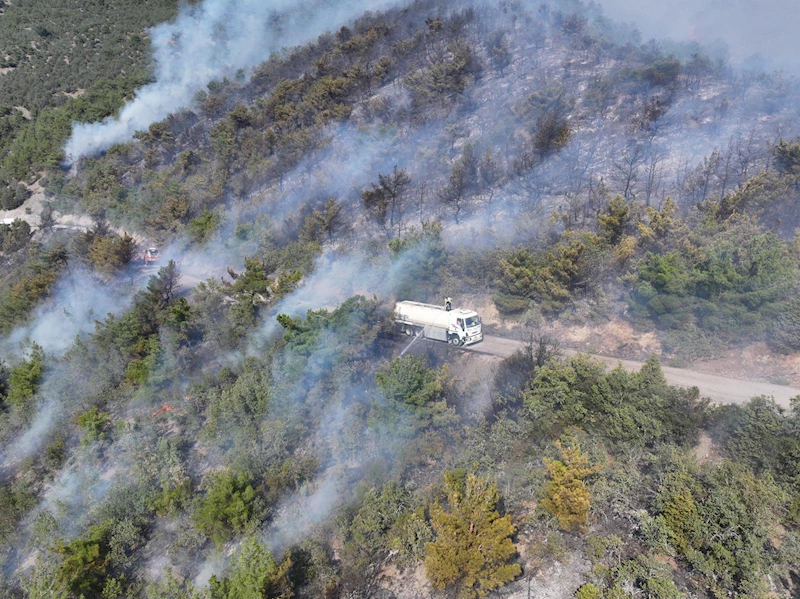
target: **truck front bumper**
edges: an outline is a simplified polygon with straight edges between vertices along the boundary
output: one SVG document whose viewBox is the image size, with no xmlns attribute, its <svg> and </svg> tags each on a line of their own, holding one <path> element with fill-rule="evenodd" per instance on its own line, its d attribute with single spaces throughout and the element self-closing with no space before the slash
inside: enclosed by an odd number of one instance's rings
<svg viewBox="0 0 800 599">
<path fill-rule="evenodd" d="M 464 341 L 464 345 L 469 345 L 477 343 L 483 340 L 483 335 L 484 334 L 480 333 L 478 334 L 470 337 L 466 337 Z"/>
</svg>

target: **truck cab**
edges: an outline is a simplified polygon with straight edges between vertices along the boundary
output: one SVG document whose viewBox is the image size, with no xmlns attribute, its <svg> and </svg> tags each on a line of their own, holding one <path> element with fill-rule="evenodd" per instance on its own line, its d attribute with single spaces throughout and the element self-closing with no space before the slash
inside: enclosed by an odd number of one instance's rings
<svg viewBox="0 0 800 599">
<path fill-rule="evenodd" d="M 455 345 L 463 345 L 475 343 L 483 339 L 482 331 L 481 320 L 478 314 L 474 311 L 461 309 L 452 312 L 455 314 L 455 321 L 451 326 L 449 331 L 450 335 L 448 340 Z"/>
</svg>

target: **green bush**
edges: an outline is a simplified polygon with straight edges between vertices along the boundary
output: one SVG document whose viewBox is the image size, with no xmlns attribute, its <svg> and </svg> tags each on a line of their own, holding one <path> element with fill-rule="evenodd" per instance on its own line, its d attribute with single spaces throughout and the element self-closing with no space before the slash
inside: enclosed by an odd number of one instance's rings
<svg viewBox="0 0 800 599">
<path fill-rule="evenodd" d="M 388 558 L 401 531 L 400 527 L 405 523 L 413 505 L 413 497 L 407 489 L 396 483 L 390 482 L 377 489 L 371 488 L 364 494 L 361 505 L 347 524 L 345 532 L 346 540 L 343 550 L 343 558 L 347 570 L 352 572 L 352 578 L 360 578 L 359 573 L 369 569 L 371 564 L 384 562 Z"/>
<path fill-rule="evenodd" d="M 778 521 L 779 506 L 784 503 L 784 495 L 769 476 L 758 477 L 743 465 L 725 461 L 718 465 L 708 465 L 698 468 L 689 462 L 677 462 L 670 467 L 656 496 L 653 507 L 659 521 L 665 525 L 669 541 L 692 572 L 709 590 L 713 597 L 724 597 L 736 594 L 756 596 L 766 592 L 768 588 L 763 574 L 770 566 L 775 551 L 771 538 Z"/>
<path fill-rule="evenodd" d="M 34 344 L 30 350 L 28 358 L 21 361 L 11 368 L 8 378 L 8 389 L 5 400 L 11 405 L 20 406 L 28 404 L 36 393 L 43 378 L 45 363 L 45 355 L 42 347 Z"/>
<path fill-rule="evenodd" d="M 451 43 L 447 55 L 433 60 L 428 67 L 409 74 L 404 81 L 405 86 L 411 91 L 414 110 L 419 111 L 432 104 L 438 104 L 444 108 L 465 91 L 472 77 L 480 71 L 480 65 L 471 46 L 464 41 L 459 40 Z"/>
<path fill-rule="evenodd" d="M 506 313 L 521 312 L 529 306 L 531 301 L 536 302 L 544 313 L 559 312 L 566 308 L 575 293 L 587 291 L 592 288 L 592 277 L 599 273 L 591 273 L 592 263 L 592 254 L 595 247 L 593 237 L 573 238 L 565 236 L 564 240 L 555 245 L 553 249 L 535 255 L 526 249 L 516 250 L 500 261 L 500 277 L 496 282 L 497 290 L 494 299 L 498 309 Z"/>
<path fill-rule="evenodd" d="M 207 242 L 218 228 L 221 222 L 221 217 L 216 213 L 206 208 L 203 212 L 193 219 L 187 224 L 187 230 L 192 240 L 196 243 L 203 244 Z"/>
<path fill-rule="evenodd" d="M 543 158 L 555 153 L 566 147 L 569 142 L 572 132 L 572 130 L 567 120 L 554 110 L 550 110 L 538 118 L 536 125 L 536 130 L 533 142 L 533 146 L 539 156 Z"/>
<path fill-rule="evenodd" d="M 680 591 L 668 567 L 658 563 L 648 556 L 641 555 L 626 561 L 612 569 L 609 586 L 602 595 L 605 597 L 619 599 L 630 596 L 630 590 L 639 593 L 644 593 L 652 599 L 683 599 L 687 596 Z"/>
<path fill-rule="evenodd" d="M 18 184 L 14 186 L 9 186 L 5 187 L 0 184 L 0 209 L 5 210 L 14 210 L 20 206 L 30 197 L 31 193 L 24 185 Z"/>
<path fill-rule="evenodd" d="M 20 219 L 16 219 L 9 225 L 0 224 L 0 253 L 13 252 L 25 246 L 31 238 L 31 227 L 27 222 Z"/>
<path fill-rule="evenodd" d="M 209 581 L 209 599 L 255 599 L 259 598 L 282 599 L 291 599 L 294 595 L 290 572 L 292 565 L 291 557 L 287 557 L 282 563 L 278 564 L 268 550 L 254 538 L 249 538 L 243 544 L 232 560 L 228 572 L 220 579 L 214 574 Z"/>
<path fill-rule="evenodd" d="M 681 61 L 675 58 L 670 58 L 658 61 L 651 65 L 635 71 L 634 76 L 649 83 L 654 86 L 669 86 L 675 83 L 681 72 Z"/>
<path fill-rule="evenodd" d="M 241 534 L 251 525 L 257 525 L 264 514 L 264 506 L 252 485 L 252 477 L 244 472 L 234 473 L 226 470 L 209 475 L 205 484 L 207 490 L 205 495 L 199 499 L 193 518 L 195 525 L 199 531 L 210 537 L 219 545 L 229 541 L 236 534 Z"/>
<path fill-rule="evenodd" d="M 429 297 L 433 290 L 439 289 L 444 268 L 447 260 L 447 252 L 442 237 L 443 224 L 437 221 L 422 221 L 420 228 L 413 227 L 404 235 L 390 241 L 389 246 L 392 259 L 396 263 L 403 263 L 400 273 L 400 279 L 397 284 L 397 293 L 400 298 L 422 298 Z"/>
<path fill-rule="evenodd" d="M 74 596 L 78 597 L 85 596 L 100 597 L 105 586 L 111 565 L 109 559 L 111 531 L 112 522 L 106 522 L 101 525 L 92 527 L 87 534 L 74 540 L 68 544 L 58 541 L 56 545 L 56 552 L 61 555 L 62 560 L 56 577 L 67 586 Z"/>
<path fill-rule="evenodd" d="M 602 595 L 600 588 L 596 585 L 592 583 L 585 583 L 576 590 L 575 595 L 576 599 L 600 599 Z"/>
<path fill-rule="evenodd" d="M 95 406 L 77 417 L 77 423 L 85 433 L 80 443 L 88 445 L 105 437 L 105 432 L 109 419 L 108 413 L 100 412 Z"/>
<path fill-rule="evenodd" d="M 26 482 L 22 480 L 5 483 L 0 487 L 0 546 L 13 546 L 18 540 L 18 525 L 29 511 L 35 506 L 37 499 L 35 494 Z"/>
<path fill-rule="evenodd" d="M 444 368 L 438 371 L 429 369 L 423 357 L 406 356 L 394 359 L 386 369 L 376 373 L 375 379 L 377 387 L 386 403 L 377 403 L 374 407 L 374 418 L 383 425 L 388 426 L 400 434 L 410 436 L 421 430 L 433 426 L 441 426 L 451 422 L 456 418 L 452 409 L 448 408 L 445 395 L 448 371 Z"/>
<path fill-rule="evenodd" d="M 387 369 L 376 374 L 376 383 L 378 388 L 387 400 L 398 405 L 407 405 L 422 408 L 440 399 L 444 389 L 441 379 L 441 374 L 428 368 L 423 357 L 406 356 L 398 358 L 392 361 Z"/>
<path fill-rule="evenodd" d="M 55 245 L 51 248 L 46 250 L 38 246 L 32 246 L 32 250 L 26 258 L 24 265 L 18 268 L 11 283 L 0 288 L 0 333 L 7 334 L 16 326 L 28 319 L 40 301 L 49 295 L 60 273 L 66 264 L 66 251 L 64 247 L 59 245 Z"/>
<path fill-rule="evenodd" d="M 762 334 L 778 308 L 795 285 L 797 266 L 786 243 L 777 236 L 748 221 L 743 221 L 696 240 L 697 245 L 660 254 L 648 252 L 639 267 L 631 297 L 634 316 L 645 316 L 668 328 L 685 328 L 696 325 L 711 333 L 728 338 L 735 336 Z"/>
<path fill-rule="evenodd" d="M 781 139 L 773 149 L 774 154 L 778 171 L 783 174 L 796 175 L 800 175 L 800 137 L 794 142 Z"/>
<path fill-rule="evenodd" d="M 88 232 L 75 244 L 75 250 L 97 271 L 102 273 L 111 274 L 118 272 L 130 263 L 136 253 L 136 242 L 132 237 L 126 234 L 118 236 L 110 232 L 99 233 L 95 232 Z"/>
<path fill-rule="evenodd" d="M 653 446 L 664 442 L 687 444 L 694 440 L 705 417 L 707 402 L 700 399 L 696 390 L 678 389 L 667 385 L 657 358 L 651 356 L 638 373 L 630 373 L 619 367 L 607 373 L 603 364 L 586 357 L 580 356 L 563 361 L 552 360 L 538 370 L 528 389 L 523 395 L 523 406 L 534 429 L 556 435 L 569 426 L 578 426 L 591 433 L 606 438 L 609 443 Z"/>
<path fill-rule="evenodd" d="M 602 464 L 590 465 L 589 456 L 582 452 L 577 439 L 568 438 L 566 444 L 556 441 L 556 446 L 560 453 L 560 459 L 543 458 L 549 476 L 541 503 L 543 508 L 558 519 L 560 529 L 570 532 L 585 532 L 589 522 L 589 514 L 591 495 L 584 481 L 588 477 L 602 470 Z"/>
<path fill-rule="evenodd" d="M 719 443 L 724 454 L 737 463 L 743 464 L 760 474 L 768 473 L 791 489 L 800 482 L 800 438 L 797 433 L 800 422 L 800 405 L 794 404 L 791 415 L 786 415 L 783 411 L 771 398 L 757 396 L 744 405 L 723 405 L 713 412 L 712 437 Z"/>
<path fill-rule="evenodd" d="M 788 354 L 795 352 L 800 351 L 800 298 L 794 297 L 776 307 L 775 314 L 771 320 L 769 326 L 768 342 L 773 349 L 781 353 Z"/>
</svg>

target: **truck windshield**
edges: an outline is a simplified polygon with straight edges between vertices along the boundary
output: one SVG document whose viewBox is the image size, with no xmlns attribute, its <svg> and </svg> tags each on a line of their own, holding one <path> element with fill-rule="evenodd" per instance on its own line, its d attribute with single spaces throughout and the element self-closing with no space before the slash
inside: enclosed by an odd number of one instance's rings
<svg viewBox="0 0 800 599">
<path fill-rule="evenodd" d="M 466 319 L 466 326 L 469 327 L 473 327 L 478 325 L 482 322 L 481 321 L 479 316 L 473 316 L 475 317 L 470 317 Z"/>
</svg>

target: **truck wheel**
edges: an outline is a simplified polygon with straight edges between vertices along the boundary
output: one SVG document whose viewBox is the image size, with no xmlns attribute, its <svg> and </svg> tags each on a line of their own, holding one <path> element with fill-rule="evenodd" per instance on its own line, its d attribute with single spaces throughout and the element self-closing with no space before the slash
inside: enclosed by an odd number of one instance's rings
<svg viewBox="0 0 800 599">
<path fill-rule="evenodd" d="M 413 334 L 413 329 L 410 327 L 405 327 L 404 329 L 404 333 L 408 336 L 412 336 Z"/>
<path fill-rule="evenodd" d="M 449 342 L 450 340 L 451 345 L 458 347 L 461 345 L 461 341 L 459 337 L 454 335 L 455 336 L 451 336 Z"/>
</svg>

